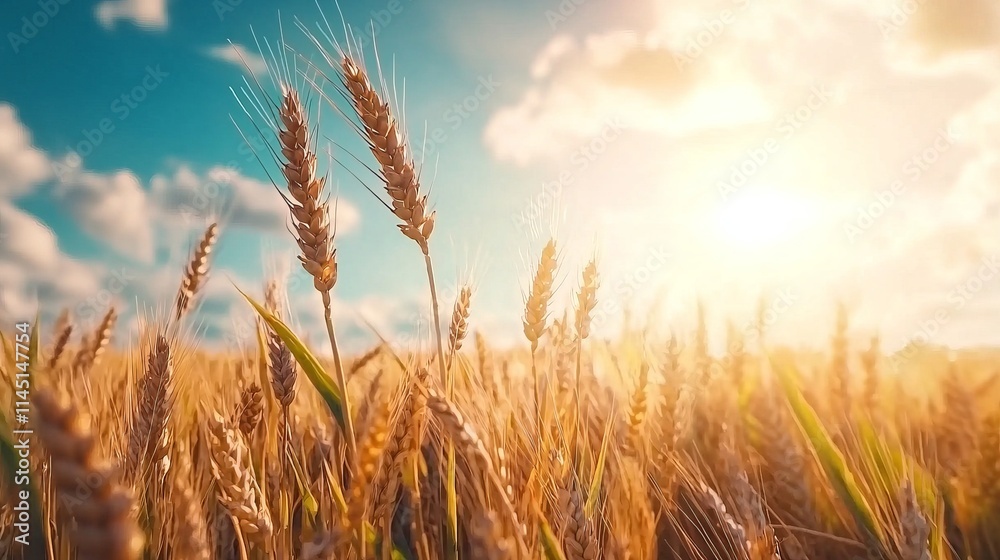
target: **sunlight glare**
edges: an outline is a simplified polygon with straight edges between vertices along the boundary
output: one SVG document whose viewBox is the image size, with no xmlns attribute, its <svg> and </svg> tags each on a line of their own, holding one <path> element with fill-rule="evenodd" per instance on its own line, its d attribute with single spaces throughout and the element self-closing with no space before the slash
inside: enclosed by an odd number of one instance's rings
<svg viewBox="0 0 1000 560">
<path fill-rule="evenodd" d="M 756 189 L 739 192 L 731 199 L 724 202 L 715 210 L 713 218 L 713 228 L 722 243 L 727 246 L 745 250 L 760 250 L 775 249 L 795 242 L 815 222 L 818 213 L 815 204 L 803 197 L 772 189 L 763 190 Z"/>
</svg>

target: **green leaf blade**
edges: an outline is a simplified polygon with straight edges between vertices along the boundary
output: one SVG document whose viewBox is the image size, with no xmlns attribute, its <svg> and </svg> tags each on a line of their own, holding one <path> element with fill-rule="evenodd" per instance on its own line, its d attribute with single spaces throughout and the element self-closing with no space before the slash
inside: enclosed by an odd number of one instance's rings
<svg viewBox="0 0 1000 560">
<path fill-rule="evenodd" d="M 252 305 L 257 313 L 289 349 L 311 383 L 315 387 L 337 421 L 341 429 L 345 429 L 345 421 L 342 397 L 332 380 L 318 360 L 299 338 L 285 323 L 269 312 L 261 305 L 241 290 L 239 290 L 241 295 Z"/>
</svg>

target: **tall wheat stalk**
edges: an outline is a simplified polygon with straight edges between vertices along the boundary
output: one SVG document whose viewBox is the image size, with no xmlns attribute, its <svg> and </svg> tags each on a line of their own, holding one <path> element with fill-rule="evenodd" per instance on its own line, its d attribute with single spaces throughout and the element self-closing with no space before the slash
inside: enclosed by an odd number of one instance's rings
<svg viewBox="0 0 1000 560">
<path fill-rule="evenodd" d="M 421 191 L 418 171 L 407 149 L 407 144 L 388 102 L 384 101 L 372 84 L 363 68 L 349 54 L 343 53 L 340 65 L 343 85 L 361 124 L 359 131 L 379 164 L 380 176 L 391 202 L 390 210 L 402 223 L 397 226 L 404 235 L 416 242 L 423 256 L 431 296 L 434 337 L 440 380 L 449 396 L 454 393 L 454 378 L 446 364 L 441 328 L 439 300 L 429 248 L 429 240 L 434 228 L 436 215 L 434 211 L 427 213 L 427 198 Z M 448 550 L 451 557 L 457 557 L 458 524 L 455 485 L 456 460 L 454 443 L 447 445 L 447 468 L 448 514 L 453 546 Z"/>
<path fill-rule="evenodd" d="M 575 323 L 576 336 L 575 345 L 574 399 L 576 403 L 576 420 L 574 434 L 570 441 L 573 446 L 573 453 L 574 465 L 579 461 L 579 452 L 576 435 L 584 421 L 583 416 L 582 362 L 583 342 L 589 337 L 592 324 L 592 315 L 597 303 L 596 295 L 600 284 L 596 258 L 592 258 L 586 265 L 582 274 L 582 282 L 576 296 Z"/>
<path fill-rule="evenodd" d="M 380 168 L 380 178 L 390 199 L 390 209 L 402 223 L 397 226 L 404 235 L 417 243 L 423 256 L 430 289 L 435 340 L 439 370 L 442 383 L 450 395 L 454 381 L 448 375 L 445 363 L 438 298 L 429 246 L 429 239 L 434 229 L 436 212 L 428 212 L 427 197 L 421 192 L 419 174 L 407 149 L 407 144 L 388 103 L 384 101 L 372 84 L 363 68 L 349 54 L 344 54 L 340 66 L 344 85 L 352 102 L 355 112 L 361 123 L 360 132 L 365 139 Z"/>
<path fill-rule="evenodd" d="M 325 177 L 317 176 L 317 160 L 311 144 L 312 140 L 305 109 L 296 90 L 287 84 L 282 86 L 282 100 L 279 112 L 281 122 L 278 133 L 284 160 L 283 171 L 289 196 L 284 198 L 293 219 L 295 237 L 301 253 L 299 259 L 304 269 L 312 276 L 314 287 L 321 295 L 324 311 L 324 320 L 332 350 L 338 388 L 342 396 L 349 464 L 353 464 L 357 456 L 356 436 L 346 377 L 332 319 L 332 303 L 331 292 L 337 280 L 338 271 L 330 224 L 328 202 L 324 197 Z"/>
<path fill-rule="evenodd" d="M 531 374 L 533 382 L 536 432 L 536 449 L 540 460 L 543 448 L 542 382 L 537 367 L 537 356 L 540 340 L 547 330 L 548 310 L 549 302 L 552 296 L 552 289 L 557 262 L 556 246 L 554 239 L 550 239 L 543 249 L 525 306 L 525 311 L 523 321 L 523 332 L 530 345 L 531 357 Z"/>
</svg>

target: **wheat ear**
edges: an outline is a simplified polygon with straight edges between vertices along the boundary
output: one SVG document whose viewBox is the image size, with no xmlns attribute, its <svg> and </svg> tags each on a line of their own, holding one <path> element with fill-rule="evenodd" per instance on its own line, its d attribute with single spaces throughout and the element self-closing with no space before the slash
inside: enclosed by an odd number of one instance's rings
<svg viewBox="0 0 1000 560">
<path fill-rule="evenodd" d="M 568 560 L 594 560 L 598 558 L 599 547 L 585 514 L 583 501 L 579 489 L 578 483 L 572 471 L 560 480 L 557 496 L 559 510 L 563 516 L 564 542 L 564 552 Z"/>
<path fill-rule="evenodd" d="M 348 378 L 352 377 L 378 358 L 386 348 L 380 343 L 359 357 L 352 363 L 348 373 Z"/>
<path fill-rule="evenodd" d="M 367 558 L 366 551 L 365 525 L 368 496 L 371 491 L 388 434 L 388 424 L 390 412 L 389 407 L 383 407 L 375 411 L 374 417 L 370 423 L 359 450 L 357 474 L 352 478 L 350 494 L 347 501 L 348 505 L 347 519 L 355 537 L 358 554 L 358 558 Z M 351 533 L 344 532 L 344 536 L 350 536 Z"/>
<path fill-rule="evenodd" d="M 270 550 L 271 545 L 270 538 L 273 533 L 273 527 L 269 512 L 261 497 L 260 489 L 249 466 L 249 451 L 238 432 L 227 426 L 223 417 L 216 413 L 208 421 L 209 450 L 211 454 L 212 473 L 217 483 L 219 501 L 233 518 L 243 537 L 266 550 Z"/>
<path fill-rule="evenodd" d="M 53 394 L 44 389 L 37 389 L 33 396 L 36 432 L 49 457 L 52 480 L 56 496 L 57 512 L 67 525 L 68 534 L 80 560 L 138 560 L 143 547 L 143 538 L 131 514 L 134 502 L 128 491 L 120 486 L 117 480 L 117 470 L 110 466 L 99 464 L 96 452 L 96 440 L 90 429 L 90 420 L 79 414 L 73 406 L 60 403 Z M 88 489 L 86 493 L 79 492 L 81 485 Z"/>
<path fill-rule="evenodd" d="M 198 292 L 204 284 L 208 273 L 210 256 L 218 235 L 218 223 L 213 223 L 208 226 L 185 269 L 175 302 L 175 310 L 174 317 L 177 322 L 189 311 Z"/>
<path fill-rule="evenodd" d="M 420 446 L 418 442 L 426 413 L 426 401 L 417 384 L 425 382 L 427 376 L 426 369 L 417 369 L 415 381 L 407 384 L 399 407 L 400 412 L 395 419 L 385 445 L 383 463 L 375 488 L 382 489 L 382 494 L 376 499 L 373 521 L 388 531 L 390 527 L 396 498 L 407 464 L 419 450 Z"/>
<path fill-rule="evenodd" d="M 402 222 L 399 227 L 403 234 L 418 243 L 425 256 L 429 253 L 428 241 L 434 227 L 436 213 L 427 214 L 427 198 L 420 191 L 419 177 L 412 159 L 407 152 L 407 145 L 387 102 L 384 102 L 372 85 L 364 69 L 349 56 L 344 56 L 341 65 L 344 86 L 349 93 L 356 113 L 362 123 L 362 131 L 380 167 L 385 189 L 391 200 L 391 210 Z"/>
<path fill-rule="evenodd" d="M 283 170 L 289 196 L 285 198 L 293 220 L 294 234 L 301 253 L 299 259 L 304 269 L 312 276 L 314 287 L 321 295 L 324 308 L 324 317 L 333 353 L 338 387 L 341 394 L 349 456 L 353 462 L 357 452 L 356 438 L 345 373 L 332 321 L 332 303 L 331 292 L 336 282 L 338 272 L 333 237 L 331 233 L 328 204 L 324 197 L 325 178 L 317 175 L 316 155 L 311 146 L 311 136 L 304 107 L 296 89 L 283 85 L 282 100 L 279 112 L 281 123 L 278 133 L 282 155 L 285 160 Z"/>
<path fill-rule="evenodd" d="M 417 243 L 424 257 L 431 295 L 433 316 L 440 374 L 448 395 L 452 394 L 453 380 L 447 373 L 441 334 L 439 304 L 429 249 L 429 239 L 435 226 L 436 212 L 427 213 L 427 197 L 421 192 L 419 176 L 412 158 L 407 150 L 407 143 L 391 110 L 389 103 L 384 101 L 372 85 L 366 72 L 352 57 L 344 55 L 341 62 L 342 81 L 361 124 L 361 132 L 379 165 L 385 189 L 390 198 L 390 211 L 403 222 L 397 226 L 403 234 Z"/>
<path fill-rule="evenodd" d="M 523 321 L 523 331 L 525 336 L 530 344 L 531 354 L 531 369 L 534 392 L 534 396 L 537 454 L 542 455 L 542 410 L 541 381 L 537 368 L 537 353 L 539 342 L 547 329 L 548 311 L 549 302 L 552 296 L 552 290 L 557 261 L 556 245 L 554 239 L 550 239 L 544 247 L 537 267 L 526 303 Z"/>
<path fill-rule="evenodd" d="M 169 439 L 167 424 L 171 411 L 173 398 L 172 391 L 173 364 L 170 345 L 164 336 L 158 335 L 148 357 L 144 376 L 140 378 L 138 387 L 139 401 L 133 416 L 128 441 L 126 471 L 128 478 L 133 478 L 138 474 L 145 472 L 146 467 L 166 458 Z"/>
<path fill-rule="evenodd" d="M 581 285 L 576 295 L 575 324 L 577 334 L 576 343 L 576 396 L 578 403 L 581 396 L 581 364 L 582 342 L 589 337 L 592 324 L 592 315 L 597 303 L 596 297 L 600 282 L 598 274 L 596 259 L 591 259 L 584 268 Z"/>
<path fill-rule="evenodd" d="M 477 462 L 493 487 L 501 497 L 508 514 L 515 527 L 519 526 L 518 517 L 513 505 L 508 498 L 503 482 L 498 475 L 494 467 L 493 462 L 484 444 L 471 424 L 467 422 L 462 414 L 454 404 L 431 388 L 427 388 L 428 399 L 427 404 L 428 410 L 442 423 L 450 437 L 464 449 L 467 457 Z M 519 532 L 515 531 L 519 547 L 523 551 L 528 550 Z"/>
<path fill-rule="evenodd" d="M 468 324 L 470 313 L 472 289 L 468 286 L 462 286 L 456 299 L 449 328 L 449 347 L 446 366 L 449 370 L 454 360 L 456 353 L 460 350 L 468 332 Z"/>
<path fill-rule="evenodd" d="M 88 372 L 97 364 L 105 349 L 110 342 L 112 332 L 117 316 L 117 312 L 114 306 L 111 306 L 104 316 L 92 336 L 84 338 L 83 345 L 76 357 L 74 365 L 74 370 L 78 373 L 83 374 Z"/>
<path fill-rule="evenodd" d="M 238 423 L 241 431 L 248 440 L 252 437 L 263 416 L 263 393 L 261 387 L 255 382 L 249 385 L 241 394 L 239 410 Z"/>
<path fill-rule="evenodd" d="M 51 370 L 55 368 L 65 351 L 72 333 L 73 327 L 68 310 L 64 310 L 60 315 L 56 322 L 54 330 L 55 334 L 55 343 L 53 344 L 48 363 L 48 369 Z"/>
</svg>

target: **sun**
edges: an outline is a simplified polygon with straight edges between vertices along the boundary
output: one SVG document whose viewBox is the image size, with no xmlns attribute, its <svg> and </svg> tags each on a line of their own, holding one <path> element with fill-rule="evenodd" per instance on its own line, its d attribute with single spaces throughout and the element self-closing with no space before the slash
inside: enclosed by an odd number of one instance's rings
<svg viewBox="0 0 1000 560">
<path fill-rule="evenodd" d="M 716 242 L 728 248 L 752 252 L 788 249 L 802 243 L 804 236 L 815 224 L 820 213 L 816 203 L 808 198 L 790 191 L 773 188 L 749 188 L 733 194 L 715 208 L 710 218 L 710 227 Z"/>
<path fill-rule="evenodd" d="M 761 296 L 783 289 L 806 290 L 820 298 L 826 295 L 831 281 L 850 256 L 850 248 L 845 246 L 840 228 L 843 210 L 836 198 L 820 195 L 805 188 L 795 188 L 783 185 L 755 184 L 746 186 L 725 198 L 716 196 L 704 200 L 685 217 L 681 238 L 673 248 L 672 262 L 676 275 L 671 278 L 671 290 L 680 291 L 676 286 L 690 286 L 697 295 L 711 294 L 717 308 L 734 314 L 751 313 Z"/>
</svg>

